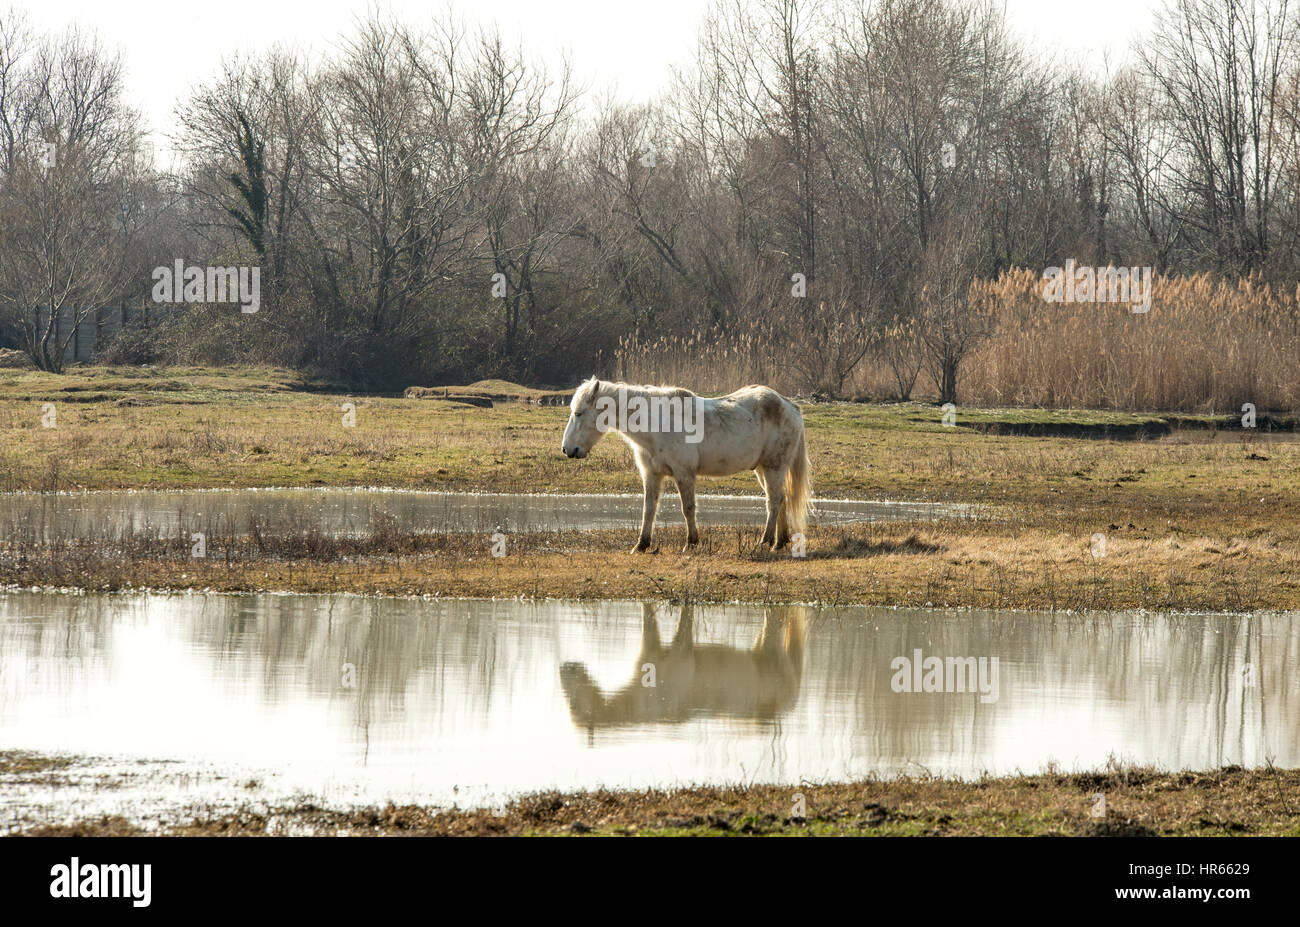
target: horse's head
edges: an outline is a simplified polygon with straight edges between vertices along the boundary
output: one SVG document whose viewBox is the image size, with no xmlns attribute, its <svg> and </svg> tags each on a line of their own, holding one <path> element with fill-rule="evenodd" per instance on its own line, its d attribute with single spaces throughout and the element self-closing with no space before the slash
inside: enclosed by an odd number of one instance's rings
<svg viewBox="0 0 1300 927">
<path fill-rule="evenodd" d="M 578 459 L 585 458 L 603 435 L 604 430 L 598 426 L 597 401 L 600 383 L 594 376 L 578 388 L 571 403 L 571 414 L 563 437 L 562 450 L 567 457 Z"/>
</svg>

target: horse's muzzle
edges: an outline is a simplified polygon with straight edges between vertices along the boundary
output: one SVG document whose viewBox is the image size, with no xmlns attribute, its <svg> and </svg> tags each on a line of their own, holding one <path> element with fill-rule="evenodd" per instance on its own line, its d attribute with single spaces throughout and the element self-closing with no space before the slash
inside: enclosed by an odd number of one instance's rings
<svg viewBox="0 0 1300 927">
<path fill-rule="evenodd" d="M 587 452 L 581 448 L 577 447 L 570 449 L 565 449 L 566 456 L 573 459 L 581 459 L 587 457 Z"/>
</svg>

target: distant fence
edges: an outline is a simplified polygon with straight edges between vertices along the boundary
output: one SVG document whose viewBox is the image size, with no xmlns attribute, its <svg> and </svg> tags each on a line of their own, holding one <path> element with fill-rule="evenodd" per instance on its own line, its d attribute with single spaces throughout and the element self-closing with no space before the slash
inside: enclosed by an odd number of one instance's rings
<svg viewBox="0 0 1300 927">
<path fill-rule="evenodd" d="M 74 327 L 75 317 L 80 312 L 67 305 L 59 310 L 53 342 L 58 343 L 71 334 L 63 359 L 65 364 L 77 362 L 92 363 L 101 352 L 128 323 L 139 324 L 148 327 L 152 321 L 174 312 L 174 308 L 149 307 L 147 303 L 132 308 L 124 305 L 102 308 L 89 313 Z M 38 309 L 38 328 L 42 329 L 49 321 L 49 309 Z"/>
</svg>

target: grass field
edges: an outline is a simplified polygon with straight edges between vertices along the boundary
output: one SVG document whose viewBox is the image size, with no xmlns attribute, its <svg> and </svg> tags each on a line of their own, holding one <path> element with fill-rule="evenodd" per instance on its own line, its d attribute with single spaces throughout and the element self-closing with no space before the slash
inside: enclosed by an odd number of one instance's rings
<svg viewBox="0 0 1300 927">
<path fill-rule="evenodd" d="M 804 560 L 753 551 L 757 530 L 706 529 L 703 550 L 681 555 L 683 529 L 660 529 L 654 555 L 630 555 L 635 530 L 513 537 L 506 559 L 490 558 L 488 537 L 452 537 L 393 556 L 391 537 L 354 551 L 306 550 L 295 538 L 272 539 L 252 551 L 234 539 L 197 565 L 183 546 L 140 543 L 127 552 L 53 549 L 0 558 L 0 581 L 27 585 L 379 591 L 394 594 L 695 597 L 702 600 L 813 601 L 947 606 L 1238 609 L 1300 607 L 1300 529 L 1293 515 L 1300 490 L 1300 447 L 1290 434 L 1180 426 L 1163 439 L 1141 440 L 994 435 L 969 426 L 1067 424 L 1083 429 L 1170 421 L 1169 416 L 1085 411 L 957 410 L 957 427 L 943 427 L 939 408 L 925 405 L 805 404 L 815 491 L 819 496 L 969 503 L 985 506 L 986 518 L 812 530 Z M 325 391 L 283 370 L 85 369 L 63 376 L 0 370 L 0 490 L 288 486 L 381 486 L 528 492 L 638 491 L 627 447 L 610 436 L 585 461 L 569 461 L 558 449 L 567 409 L 506 401 L 488 409 L 441 400 L 351 396 Z M 702 492 L 758 493 L 752 474 L 701 481 Z M 1105 536 L 1104 557 L 1093 538 Z"/>
</svg>

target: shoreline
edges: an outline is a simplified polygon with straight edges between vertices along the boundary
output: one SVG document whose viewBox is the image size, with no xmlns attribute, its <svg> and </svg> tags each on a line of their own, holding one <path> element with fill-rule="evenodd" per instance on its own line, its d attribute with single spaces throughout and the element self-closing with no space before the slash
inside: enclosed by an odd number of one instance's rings
<svg viewBox="0 0 1300 927">
<path fill-rule="evenodd" d="M 500 808 L 444 808 L 414 804 L 326 807 L 306 798 L 296 803 L 266 806 L 250 802 L 234 809 L 193 811 L 153 827 L 112 815 L 82 818 L 67 823 L 18 826 L 12 836 L 269 836 L 301 834 L 348 836 L 466 836 L 587 835 L 598 836 L 1215 836 L 1238 835 L 1300 836 L 1300 769 L 1223 767 L 1205 771 L 1165 771 L 1117 766 L 1101 770 L 1063 773 L 1053 771 L 962 779 L 905 776 L 844 782 L 783 785 L 709 785 L 629 790 L 549 791 L 520 795 Z M 75 766 L 76 758 L 0 750 L 0 788 L 21 777 L 56 776 Z M 1105 811 L 1098 815 L 1094 796 L 1106 795 Z"/>
</svg>

